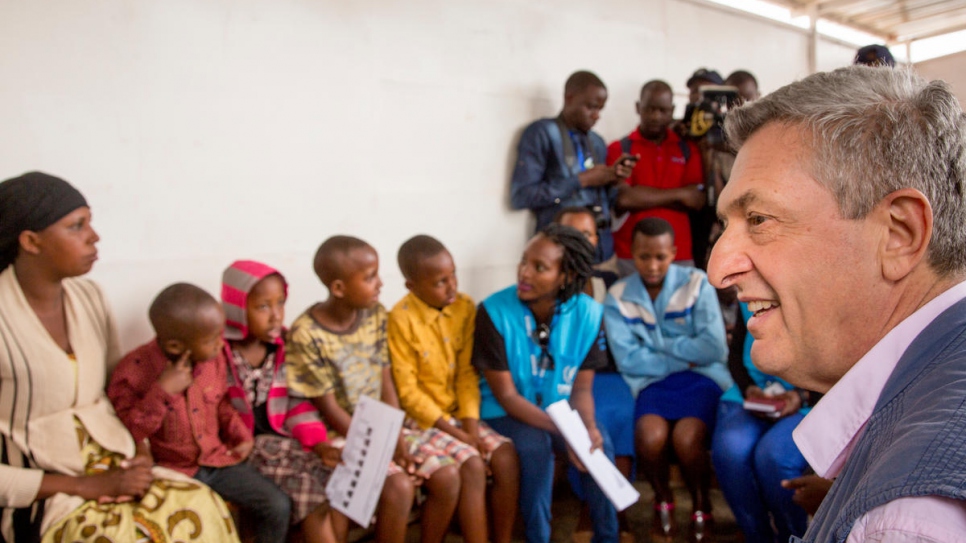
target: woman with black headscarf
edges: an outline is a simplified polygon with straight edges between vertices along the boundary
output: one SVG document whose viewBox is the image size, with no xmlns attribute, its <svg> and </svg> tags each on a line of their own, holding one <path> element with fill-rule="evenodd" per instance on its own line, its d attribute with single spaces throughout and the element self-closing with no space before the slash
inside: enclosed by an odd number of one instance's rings
<svg viewBox="0 0 966 543">
<path fill-rule="evenodd" d="M 102 392 L 106 376 L 120 356 L 114 320 L 97 284 L 77 277 L 89 272 L 97 257 L 98 234 L 91 227 L 91 212 L 84 197 L 66 181 L 40 172 L 32 172 L 0 183 L 0 507 L 0 533 L 5 541 L 161 541 L 178 540 L 238 541 L 224 505 L 207 487 L 170 471 L 154 467 L 146 442 L 136 445 Z"/>
</svg>

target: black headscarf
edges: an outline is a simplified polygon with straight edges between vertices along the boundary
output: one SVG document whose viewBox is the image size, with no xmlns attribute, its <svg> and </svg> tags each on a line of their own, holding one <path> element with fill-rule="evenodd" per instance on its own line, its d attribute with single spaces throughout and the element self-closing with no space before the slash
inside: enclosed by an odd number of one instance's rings
<svg viewBox="0 0 966 543">
<path fill-rule="evenodd" d="M 6 269 L 16 258 L 19 245 L 18 239 L 21 231 L 41 231 L 78 208 L 88 205 L 83 195 L 67 182 L 62 179 L 40 172 L 30 172 L 17 177 L 9 179 L 0 183 L 0 271 Z"/>
</svg>

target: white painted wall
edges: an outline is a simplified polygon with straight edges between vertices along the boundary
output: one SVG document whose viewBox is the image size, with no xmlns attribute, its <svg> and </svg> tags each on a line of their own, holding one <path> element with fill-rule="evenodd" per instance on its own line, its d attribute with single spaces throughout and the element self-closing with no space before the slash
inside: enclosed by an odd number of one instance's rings
<svg viewBox="0 0 966 543">
<path fill-rule="evenodd" d="M 961 105 L 966 107 L 966 52 L 958 53 L 918 63 L 914 66 L 918 72 L 929 80 L 943 80 L 950 84 Z"/>
<path fill-rule="evenodd" d="M 184 279 L 217 293 L 221 271 L 233 258 L 259 258 L 282 269 L 292 283 L 288 320 L 326 293 L 311 272 L 311 256 L 324 237 L 347 232 L 369 240 L 382 255 L 383 301 L 389 307 L 405 292 L 394 255 L 401 242 L 420 231 L 440 237 L 456 257 L 462 288 L 478 299 L 511 282 L 529 227 L 528 213 L 508 209 L 508 177 L 518 134 L 530 120 L 559 111 L 564 79 L 575 69 L 593 69 L 607 82 L 612 95 L 597 129 L 608 139 L 620 138 L 637 124 L 632 108 L 640 85 L 650 78 L 665 78 L 684 96 L 687 76 L 699 66 L 716 67 L 723 75 L 740 67 L 756 73 L 765 92 L 806 75 L 806 38 L 801 32 L 685 0 L 412 0 L 404 3 L 385 0 L 149 0 L 141 3 L 116 0 L 0 0 L 0 180 L 36 168 L 64 177 L 80 188 L 90 201 L 101 238 L 101 259 L 91 276 L 105 286 L 121 323 L 125 349 L 151 337 L 145 311 L 153 296 L 167 284 Z M 853 49 L 823 42 L 818 54 L 824 70 L 849 63 Z"/>
</svg>

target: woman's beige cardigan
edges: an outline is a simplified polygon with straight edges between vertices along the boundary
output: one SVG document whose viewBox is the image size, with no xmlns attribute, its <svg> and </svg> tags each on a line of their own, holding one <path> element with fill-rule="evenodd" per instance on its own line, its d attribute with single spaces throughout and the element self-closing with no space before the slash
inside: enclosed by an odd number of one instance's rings
<svg viewBox="0 0 966 543">
<path fill-rule="evenodd" d="M 130 457 L 135 449 L 132 437 L 117 417 L 104 392 L 106 376 L 120 357 L 115 322 L 98 286 L 87 279 L 63 280 L 67 327 L 71 347 L 76 357 L 76 366 L 53 340 L 29 305 L 17 281 L 12 265 L 0 274 L 0 444 L 3 462 L 0 466 L 0 504 L 4 508 L 0 528 L 4 536 L 12 535 L 11 517 L 13 508 L 31 507 L 34 503 L 45 471 L 71 475 L 82 475 L 84 467 L 74 423 L 75 417 L 81 421 L 93 439 L 103 447 Z M 59 494 L 46 501 L 42 530 L 80 505 L 83 501 L 78 497 Z"/>
</svg>

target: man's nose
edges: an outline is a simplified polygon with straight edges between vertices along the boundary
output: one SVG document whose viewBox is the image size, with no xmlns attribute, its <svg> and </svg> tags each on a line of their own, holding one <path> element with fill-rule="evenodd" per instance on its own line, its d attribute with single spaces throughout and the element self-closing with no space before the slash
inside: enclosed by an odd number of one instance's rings
<svg viewBox="0 0 966 543">
<path fill-rule="evenodd" d="M 708 278 L 712 285 L 720 290 L 735 285 L 742 274 L 752 270 L 752 264 L 750 258 L 743 248 L 740 235 L 733 229 L 726 228 L 713 247 L 708 264 Z"/>
</svg>

